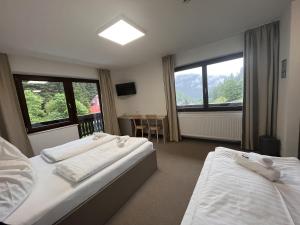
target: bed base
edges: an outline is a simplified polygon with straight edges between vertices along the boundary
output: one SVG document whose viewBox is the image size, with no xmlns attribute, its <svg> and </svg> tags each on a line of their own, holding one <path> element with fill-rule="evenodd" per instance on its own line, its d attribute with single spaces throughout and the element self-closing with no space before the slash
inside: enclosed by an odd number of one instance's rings
<svg viewBox="0 0 300 225">
<path fill-rule="evenodd" d="M 86 201 L 55 223 L 57 225 L 104 225 L 122 206 L 138 189 L 157 169 L 157 165 L 156 152 L 154 151 L 137 164 L 122 174 L 117 178 Z"/>
</svg>

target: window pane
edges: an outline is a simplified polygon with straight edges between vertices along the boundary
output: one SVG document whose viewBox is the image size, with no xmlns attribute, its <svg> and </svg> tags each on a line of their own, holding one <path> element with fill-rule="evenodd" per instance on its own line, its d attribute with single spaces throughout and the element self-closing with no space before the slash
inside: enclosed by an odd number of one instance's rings
<svg viewBox="0 0 300 225">
<path fill-rule="evenodd" d="M 101 107 L 97 85 L 96 83 L 80 82 L 72 82 L 74 94 L 76 107 L 79 126 L 79 132 L 80 138 L 91 134 L 95 132 L 103 131 L 103 124 L 101 112 Z"/>
<path fill-rule="evenodd" d="M 101 109 L 99 99 L 98 91 L 96 83 L 75 82 L 73 82 L 73 87 L 75 98 L 76 107 L 78 116 L 82 116 L 92 114 L 100 113 Z"/>
<path fill-rule="evenodd" d="M 208 95 L 209 104 L 221 104 L 236 103 L 243 104 L 243 58 L 237 58 L 239 59 L 230 60 L 218 63 L 208 65 L 207 68 Z"/>
<path fill-rule="evenodd" d="M 36 81 L 24 81 L 23 79 L 22 83 L 24 91 L 26 102 L 31 123 L 33 127 L 37 127 L 44 124 L 40 123 L 65 119 L 68 119 L 69 117 L 64 90 L 63 83 L 61 82 Z"/>
<path fill-rule="evenodd" d="M 175 72 L 175 80 L 176 96 L 177 106 L 199 105 L 203 105 L 203 95 L 202 74 L 202 67 L 199 67 L 195 68 L 181 71 Z"/>
</svg>

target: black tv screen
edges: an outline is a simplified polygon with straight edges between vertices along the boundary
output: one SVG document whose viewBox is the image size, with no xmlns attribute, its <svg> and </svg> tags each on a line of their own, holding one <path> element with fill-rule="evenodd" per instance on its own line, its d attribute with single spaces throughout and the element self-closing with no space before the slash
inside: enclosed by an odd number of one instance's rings
<svg viewBox="0 0 300 225">
<path fill-rule="evenodd" d="M 117 94 L 118 96 L 131 95 L 136 94 L 136 89 L 135 84 L 134 82 L 130 82 L 128 83 L 116 84 L 116 88 Z"/>
</svg>

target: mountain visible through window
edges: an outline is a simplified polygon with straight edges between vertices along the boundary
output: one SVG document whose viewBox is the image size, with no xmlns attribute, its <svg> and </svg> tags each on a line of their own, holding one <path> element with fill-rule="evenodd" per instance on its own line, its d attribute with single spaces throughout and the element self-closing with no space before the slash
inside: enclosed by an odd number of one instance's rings
<svg viewBox="0 0 300 225">
<path fill-rule="evenodd" d="M 177 106 L 196 105 L 202 105 L 203 103 L 203 94 L 202 73 L 202 67 L 198 67 L 196 68 L 180 71 L 175 73 L 175 78 L 176 96 Z"/>
<path fill-rule="evenodd" d="M 237 58 L 239 59 L 230 60 L 223 62 L 212 64 L 207 66 L 207 72 L 208 94 L 208 98 L 209 104 L 239 103 L 242 104 L 243 100 L 243 58 Z"/>
<path fill-rule="evenodd" d="M 175 81 L 176 97 L 177 109 L 180 111 L 215 111 L 241 110 L 243 103 L 243 96 L 244 70 L 243 66 L 244 62 L 242 52 L 230 55 L 221 57 L 191 64 L 175 68 Z"/>
</svg>

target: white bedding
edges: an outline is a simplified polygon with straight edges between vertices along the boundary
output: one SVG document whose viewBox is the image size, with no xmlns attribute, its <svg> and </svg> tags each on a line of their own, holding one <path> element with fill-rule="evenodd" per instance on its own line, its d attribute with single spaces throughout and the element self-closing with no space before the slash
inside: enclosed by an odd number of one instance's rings
<svg viewBox="0 0 300 225">
<path fill-rule="evenodd" d="M 233 159 L 233 150 L 222 148 L 217 148 L 215 152 L 209 153 L 206 160 L 200 176 L 195 188 L 183 219 L 181 225 L 257 225 L 295 225 L 300 224 L 300 164 L 298 158 L 282 158 L 272 157 L 274 163 L 274 167 L 281 171 L 281 177 L 279 182 L 272 182 L 257 174 L 235 163 Z"/>
<path fill-rule="evenodd" d="M 28 158 L 24 155 L 14 146 L 5 140 L 0 136 L 0 223 L 4 220 L 12 213 L 17 209 L 19 205 L 23 203 L 23 202 L 31 192 L 33 188 L 35 182 L 34 175 L 34 171 Z"/>
<path fill-rule="evenodd" d="M 100 146 L 109 142 L 112 141 L 117 138 L 117 136 L 111 135 L 104 133 L 100 133 L 98 134 L 92 135 L 79 139 L 69 142 L 65 144 L 61 145 L 51 148 L 43 149 L 41 153 L 41 156 L 48 162 L 52 163 L 60 161 L 77 155 L 85 152 L 98 146 Z"/>
<path fill-rule="evenodd" d="M 119 142 L 116 140 L 103 145 L 101 145 L 86 152 L 68 159 L 56 164 L 56 173 L 57 173 L 66 179 L 74 183 L 79 182 L 89 177 L 127 155 L 134 150 L 146 142 L 148 140 L 145 138 L 128 137 L 124 143 L 122 141 L 122 147 L 119 146 Z"/>
<path fill-rule="evenodd" d="M 37 171 L 37 177 L 36 184 L 31 194 L 23 204 L 3 222 L 8 224 L 19 225 L 50 225 L 57 221 L 81 203 L 103 188 L 120 175 L 143 159 L 153 151 L 153 146 L 151 142 L 146 142 L 126 156 L 113 164 L 87 179 L 75 185 L 54 174 L 55 164 L 47 164 L 39 155 L 30 159 L 30 160 Z"/>
</svg>

